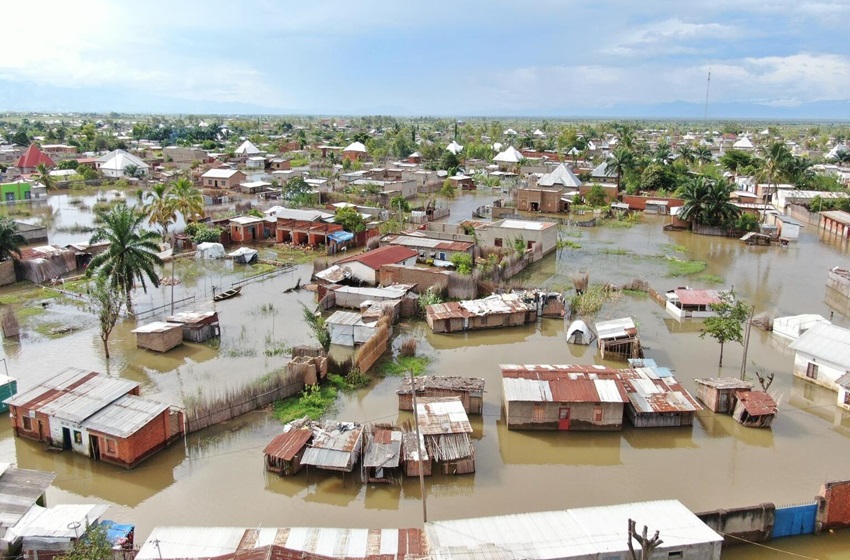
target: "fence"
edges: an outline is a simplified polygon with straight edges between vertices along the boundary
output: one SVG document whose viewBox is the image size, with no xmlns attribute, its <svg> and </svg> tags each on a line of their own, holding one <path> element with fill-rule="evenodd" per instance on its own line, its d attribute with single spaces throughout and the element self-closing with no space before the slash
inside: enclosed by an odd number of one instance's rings
<svg viewBox="0 0 850 560">
<path fill-rule="evenodd" d="M 801 504 L 776 508 L 773 528 L 771 536 L 775 538 L 813 534 L 815 529 L 818 506 L 817 502 L 810 502 L 812 503 Z"/>
<path fill-rule="evenodd" d="M 190 296 L 149 309 L 136 313 L 136 318 L 140 320 L 148 318 L 161 312 L 170 312 L 174 309 L 178 309 L 190 305 L 194 305 L 195 303 L 196 295 Z"/>
<path fill-rule="evenodd" d="M 257 274 L 234 282 L 231 285 L 233 288 L 246 285 L 255 282 L 264 281 L 275 277 L 278 275 L 292 271 L 296 267 L 292 264 L 284 264 L 268 261 L 261 260 L 260 262 L 266 264 L 271 264 L 277 267 L 276 269 Z"/>
<path fill-rule="evenodd" d="M 299 372 L 290 372 L 280 371 L 258 381 L 237 389 L 227 390 L 222 394 L 211 398 L 187 399 L 186 408 L 186 434 L 192 433 L 234 418 L 270 404 L 278 400 L 294 395 L 304 388 L 304 380 Z"/>
<path fill-rule="evenodd" d="M 354 359 L 355 365 L 361 373 L 366 373 L 374 364 L 386 351 L 388 347 L 389 338 L 391 334 L 390 320 L 386 315 L 378 320 L 378 327 L 374 335 L 367 340 L 357 351 Z"/>
</svg>

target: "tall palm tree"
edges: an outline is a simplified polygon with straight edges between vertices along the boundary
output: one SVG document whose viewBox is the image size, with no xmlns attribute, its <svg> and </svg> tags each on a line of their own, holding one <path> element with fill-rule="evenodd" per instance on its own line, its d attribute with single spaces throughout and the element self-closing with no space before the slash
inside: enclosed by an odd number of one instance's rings
<svg viewBox="0 0 850 560">
<path fill-rule="evenodd" d="M 762 149 L 762 155 L 763 157 L 758 175 L 759 180 L 767 181 L 767 188 L 763 196 L 763 203 L 766 205 L 772 193 L 772 189 L 778 179 L 786 174 L 789 167 L 793 159 L 793 155 L 782 142 L 772 142 Z M 762 223 L 766 217 L 766 212 L 763 212 Z"/>
<path fill-rule="evenodd" d="M 0 261 L 6 261 L 10 259 L 15 255 L 21 256 L 20 246 L 25 243 L 23 236 L 19 233 L 16 225 L 9 217 L 0 217 Z"/>
<path fill-rule="evenodd" d="M 171 186 L 169 193 L 172 208 L 175 212 L 179 212 L 187 223 L 204 217 L 205 213 L 203 195 L 200 190 L 196 188 L 190 180 L 184 177 L 180 177 Z"/>
<path fill-rule="evenodd" d="M 135 164 L 129 164 L 123 168 L 123 172 L 124 176 L 131 178 L 138 178 L 144 174 L 143 170 Z"/>
<path fill-rule="evenodd" d="M 695 155 L 694 151 L 690 146 L 686 145 L 682 145 L 678 147 L 677 152 L 680 159 L 690 165 L 694 163 L 695 159 Z"/>
<path fill-rule="evenodd" d="M 708 146 L 698 146 L 694 151 L 694 156 L 697 161 L 701 164 L 706 164 L 712 161 L 712 152 Z"/>
<path fill-rule="evenodd" d="M 47 190 L 56 190 L 56 183 L 54 179 L 50 174 L 48 169 L 44 163 L 39 163 L 36 167 L 37 174 L 35 177 L 36 181 L 44 185 Z"/>
<path fill-rule="evenodd" d="M 653 154 L 653 159 L 658 162 L 664 165 L 668 164 L 672 161 L 673 157 L 673 153 L 669 145 L 665 143 L 659 143 L 656 148 Z"/>
<path fill-rule="evenodd" d="M 160 227 L 162 237 L 166 238 L 168 226 L 174 223 L 176 219 L 176 212 L 173 205 L 175 201 L 170 192 L 170 185 L 161 183 L 155 185 L 148 191 L 144 194 L 144 211 L 150 222 Z"/>
<path fill-rule="evenodd" d="M 131 296 L 137 280 L 146 292 L 145 277 L 156 287 L 160 286 L 155 267 L 163 265 L 163 261 L 157 254 L 159 247 L 157 243 L 159 236 L 156 232 L 142 228 L 147 217 L 144 213 L 130 208 L 123 202 L 106 211 L 97 212 L 102 224 L 92 235 L 90 243 L 109 242 L 108 249 L 94 257 L 89 264 L 87 274 L 96 273 L 105 279 L 112 288 L 120 292 L 125 298 L 128 315 L 134 315 Z"/>
<path fill-rule="evenodd" d="M 681 219 L 697 224 L 711 226 L 728 226 L 740 213 L 740 209 L 730 202 L 730 195 L 733 189 L 731 185 L 714 181 L 704 176 L 696 176 L 689 179 L 682 188 L 679 195 L 684 201 L 680 215 Z"/>
<path fill-rule="evenodd" d="M 623 146 L 618 145 L 607 160 L 606 172 L 615 172 L 617 181 L 617 189 L 620 190 L 621 181 L 622 175 L 633 167 L 635 160 L 633 152 Z"/>
</svg>

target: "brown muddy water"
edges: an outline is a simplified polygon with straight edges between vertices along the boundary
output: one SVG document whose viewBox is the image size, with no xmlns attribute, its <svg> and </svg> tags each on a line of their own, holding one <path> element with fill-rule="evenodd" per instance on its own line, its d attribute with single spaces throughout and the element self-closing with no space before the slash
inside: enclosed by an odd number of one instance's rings
<svg viewBox="0 0 850 560">
<path fill-rule="evenodd" d="M 835 394 L 791 378 L 793 356 L 784 341 L 754 328 L 748 358 L 761 369 L 777 373 L 772 389 L 781 394 L 781 413 L 771 430 L 746 429 L 724 416 L 701 412 L 693 428 L 622 431 L 608 434 L 508 432 L 501 407 L 500 363 L 599 363 L 596 348 L 566 345 L 563 321 L 545 319 L 532 326 L 466 334 L 432 335 L 424 323 L 412 321 L 395 330 L 418 337 L 421 351 L 431 357 L 430 374 L 481 376 L 487 380 L 484 414 L 473 418 L 477 473 L 460 477 L 434 476 L 426 480 L 429 520 L 535 511 L 675 497 L 695 511 L 772 502 L 781 505 L 811 500 L 824 480 L 850 478 L 850 420 L 834 406 Z M 41 444 L 14 438 L 7 422 L 0 423 L 0 461 L 16 461 L 19 467 L 55 471 L 58 477 L 48 493 L 48 503 L 102 502 L 110 504 L 109 517 L 136 524 L 140 541 L 156 525 L 404 527 L 422 523 L 418 480 L 406 480 L 401 486 L 363 485 L 357 472 L 344 476 L 303 471 L 290 479 L 264 473 L 262 449 L 281 427 L 268 412 L 260 411 L 187 438 L 128 472 L 72 453 L 47 453 Z M 141 382 L 143 394 L 178 404 L 186 395 L 209 394 L 249 381 L 283 365 L 286 358 L 271 351 L 280 344 L 305 344 L 311 339 L 301 318 L 300 302 L 311 303 L 312 292 L 282 293 L 310 275 L 310 264 L 266 281 L 247 284 L 242 296 L 216 304 L 223 324 L 220 348 L 189 343 L 162 356 L 135 348 L 130 324 L 121 325 L 112 336 L 113 360 L 105 362 L 94 323 L 76 306 L 54 304 L 34 317 L 21 344 L 3 343 L 3 353 L 22 390 L 70 365 L 104 371 Z M 526 271 L 518 280 L 530 286 L 566 287 L 570 272 L 588 270 L 592 282 L 624 283 L 639 277 L 661 292 L 676 286 L 735 288 L 740 298 L 776 315 L 819 313 L 850 326 L 846 302 L 826 298 L 826 269 L 846 263 L 847 242 L 833 241 L 807 226 L 799 242 L 786 248 L 753 248 L 731 240 L 662 231 L 663 218 L 650 218 L 632 228 L 564 228 L 563 235 L 581 247 L 560 250 Z M 648 297 L 625 295 L 603 307 L 598 319 L 635 316 L 648 357 L 674 369 L 677 377 L 692 392 L 695 377 L 739 374 L 742 346 L 727 344 L 722 371 L 716 366 L 720 347 L 712 340 L 699 338 L 699 323 L 678 323 Z M 220 288 L 251 274 L 251 268 L 228 263 L 187 261 L 176 264 L 175 300 L 195 294 L 197 310 L 211 309 L 212 285 Z M 397 378 L 376 379 L 369 388 L 341 396 L 332 417 L 359 422 L 404 420 L 410 416 L 397 410 Z M 850 532 L 782 540 L 771 545 L 812 558 L 850 558 Z M 666 255 L 707 262 L 706 269 L 689 277 L 671 277 Z M 40 322 L 74 323 L 79 331 L 53 339 L 32 329 Z M 136 296 L 139 311 L 171 301 L 169 286 Z M 780 552 L 741 547 L 724 552 L 724 558 L 782 557 Z M 489 201 L 489 197 L 463 196 L 454 204 L 467 210 Z"/>
</svg>

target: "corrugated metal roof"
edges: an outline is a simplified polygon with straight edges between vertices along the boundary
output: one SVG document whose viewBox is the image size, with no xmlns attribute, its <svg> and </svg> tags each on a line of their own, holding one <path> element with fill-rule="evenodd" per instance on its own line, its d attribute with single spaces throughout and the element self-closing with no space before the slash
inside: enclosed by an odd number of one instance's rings
<svg viewBox="0 0 850 560">
<path fill-rule="evenodd" d="M 399 466 L 401 455 L 401 450 L 402 432 L 399 430 L 386 430 L 380 429 L 375 431 L 369 441 L 364 453 L 363 462 L 364 467 L 371 468 L 393 468 Z"/>
<path fill-rule="evenodd" d="M 95 372 L 72 367 L 64 368 L 59 374 L 39 383 L 35 386 L 12 397 L 4 401 L 7 404 L 14 406 L 24 406 L 36 402 L 47 393 L 50 391 L 62 391 L 75 384 L 79 383 L 87 377 L 99 375 Z"/>
<path fill-rule="evenodd" d="M 705 289 L 676 288 L 672 291 L 683 305 L 707 305 L 721 303 L 721 294 L 717 290 Z"/>
<path fill-rule="evenodd" d="M 137 388 L 140 384 L 128 380 L 111 378 L 99 374 L 92 377 L 81 384 L 68 389 L 56 398 L 41 406 L 37 410 L 49 416 L 59 418 L 79 424 L 113 402 Z"/>
<path fill-rule="evenodd" d="M 827 323 L 815 323 L 788 346 L 790 349 L 839 366 L 843 369 L 850 369 L 850 330 Z"/>
<path fill-rule="evenodd" d="M 0 536 L 4 529 L 14 526 L 49 488 L 56 477 L 56 473 L 25 469 L 11 468 L 8 463 L 0 463 Z"/>
<path fill-rule="evenodd" d="M 417 248 L 423 248 L 448 251 L 467 251 L 475 245 L 475 242 L 455 241 L 425 237 L 397 234 L 392 234 L 384 237 L 381 241 L 394 245 Z"/>
<path fill-rule="evenodd" d="M 328 325 L 339 325 L 362 326 L 367 326 L 362 322 L 362 317 L 360 313 L 341 311 L 335 311 L 330 317 L 326 319 L 325 323 Z"/>
<path fill-rule="evenodd" d="M 626 395 L 620 384 L 614 379 L 592 379 L 587 374 L 579 373 L 557 379 L 546 380 L 523 378 L 507 377 L 503 378 L 503 386 L 505 398 L 509 401 L 542 402 L 565 402 L 578 403 L 582 402 L 595 403 L 607 402 L 612 403 L 626 403 Z"/>
<path fill-rule="evenodd" d="M 378 270 L 385 264 L 396 264 L 418 256 L 417 252 L 405 247 L 397 246 L 386 246 L 374 250 L 344 258 L 337 261 L 337 265 L 352 262 L 358 262 L 374 270 Z"/>
<path fill-rule="evenodd" d="M 144 543 L 136 556 L 137 560 L 165 560 L 210 558 L 230 553 L 236 550 L 244 535 L 246 528 L 224 527 L 156 527 Z"/>
<path fill-rule="evenodd" d="M 472 433 L 472 428 L 462 402 L 459 397 L 446 397 L 444 398 L 421 398 L 417 400 L 417 411 L 419 428 L 422 435 Z"/>
<path fill-rule="evenodd" d="M 294 429 L 276 436 L 266 447 L 263 452 L 264 454 L 278 458 L 285 461 L 289 461 L 305 446 L 312 436 L 312 431 L 308 428 L 301 428 L 299 429 Z"/>
<path fill-rule="evenodd" d="M 83 422 L 83 426 L 87 429 L 99 432 L 119 438 L 127 438 L 148 424 L 163 412 L 169 409 L 169 405 L 132 395 L 125 395 L 94 414 Z"/>
<path fill-rule="evenodd" d="M 778 405 L 771 395 L 760 391 L 746 391 L 736 391 L 736 397 L 750 416 L 754 416 L 773 415 L 778 413 Z"/>
<path fill-rule="evenodd" d="M 636 334 L 637 330 L 632 317 L 626 317 L 617 319 L 595 322 L 595 328 L 598 338 L 603 340 L 608 339 L 632 336 Z"/>
<path fill-rule="evenodd" d="M 165 318 L 166 322 L 186 325 L 190 325 L 198 323 L 213 323 L 218 321 L 218 316 L 216 311 L 209 311 L 207 312 L 180 312 Z"/>
<path fill-rule="evenodd" d="M 531 379 L 513 378 L 503 378 L 503 391 L 505 400 L 511 402 L 553 402 L 553 397 L 549 387 L 549 381 Z"/>
<path fill-rule="evenodd" d="M 489 558 L 560 558 L 601 557 L 628 554 L 628 519 L 636 519 L 662 534 L 664 542 L 659 551 L 678 550 L 691 545 L 714 542 L 718 548 L 723 539 L 675 499 L 548 512 L 528 513 L 482 518 L 427 522 L 425 528 L 432 558 L 467 560 Z"/>
<path fill-rule="evenodd" d="M 341 286 L 332 290 L 336 293 L 360 295 L 372 299 L 397 299 L 401 298 L 413 288 L 413 285 L 393 285 L 380 288 Z"/>
<path fill-rule="evenodd" d="M 311 465 L 319 468 L 334 469 L 346 469 L 353 464 L 352 453 L 350 452 L 319 448 L 307 447 L 301 461 L 301 465 Z"/>
<path fill-rule="evenodd" d="M 620 377 L 631 405 L 640 413 L 692 412 L 702 410 L 702 406 L 672 377 L 662 378 L 648 377 L 638 370 L 621 370 Z"/>
<path fill-rule="evenodd" d="M 472 300 L 464 300 L 459 303 L 460 307 L 464 309 L 473 315 L 480 316 L 492 314 L 506 314 L 518 312 L 524 312 L 534 307 L 524 302 L 522 298 L 516 294 L 509 293 L 507 294 L 495 294 L 482 299 Z"/>
<path fill-rule="evenodd" d="M 180 327 L 175 324 L 159 321 L 155 321 L 137 328 L 130 332 L 138 334 L 142 333 L 144 334 L 151 333 L 164 333 Z"/>
<path fill-rule="evenodd" d="M 71 539 L 78 537 L 76 533 L 84 531 L 87 526 L 97 522 L 110 506 L 98 504 L 77 505 L 73 504 L 62 504 L 46 508 L 39 508 L 34 511 L 34 515 L 26 515 L 10 532 L 20 537 L 35 538 L 33 537 Z M 72 529 L 74 523 L 78 523 L 78 529 Z"/>
</svg>

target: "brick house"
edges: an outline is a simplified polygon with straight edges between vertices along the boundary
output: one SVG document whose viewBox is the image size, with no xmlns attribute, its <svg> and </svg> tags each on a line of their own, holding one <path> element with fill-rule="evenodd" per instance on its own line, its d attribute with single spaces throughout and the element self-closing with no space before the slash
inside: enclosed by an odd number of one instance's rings
<svg viewBox="0 0 850 560">
<path fill-rule="evenodd" d="M 31 173 L 35 172 L 39 164 L 43 164 L 49 168 L 56 166 L 55 165 L 54 161 L 46 154 L 39 149 L 35 144 L 31 144 L 23 154 L 17 160 L 15 167 L 18 167 L 23 174 Z"/>
<path fill-rule="evenodd" d="M 4 401 L 9 407 L 13 430 L 16 436 L 49 443 L 52 447 L 72 450 L 97 460 L 114 463 L 130 468 L 183 434 L 183 413 L 166 405 L 138 397 L 140 384 L 128 380 L 111 378 L 101 374 L 76 368 L 66 368 L 62 372 L 26 391 Z"/>
<path fill-rule="evenodd" d="M 259 241 L 266 239 L 266 222 L 264 218 L 253 216 L 242 216 L 229 219 L 231 241 L 235 243 Z"/>
<path fill-rule="evenodd" d="M 204 173 L 201 177 L 202 186 L 206 188 L 233 189 L 237 189 L 241 183 L 245 181 L 247 176 L 240 171 L 232 169 L 220 168 L 222 169 L 211 169 Z"/>
<path fill-rule="evenodd" d="M 397 264 L 411 266 L 415 264 L 418 253 L 406 247 L 398 246 L 388 246 L 342 259 L 335 263 L 339 266 L 343 266 L 349 269 L 354 277 L 364 283 L 372 285 L 377 284 L 378 272 L 383 265 L 393 265 Z"/>
</svg>

